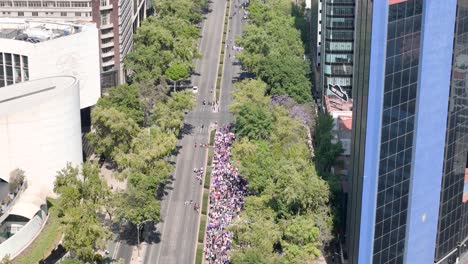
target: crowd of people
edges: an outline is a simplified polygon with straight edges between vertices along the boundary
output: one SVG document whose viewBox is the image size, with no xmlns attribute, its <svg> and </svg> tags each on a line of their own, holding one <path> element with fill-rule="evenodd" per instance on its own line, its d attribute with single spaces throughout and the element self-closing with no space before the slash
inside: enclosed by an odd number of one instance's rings
<svg viewBox="0 0 468 264">
<path fill-rule="evenodd" d="M 202 182 L 202 178 L 204 174 L 204 170 L 202 166 L 200 169 L 194 168 L 194 172 L 196 176 L 196 180 L 198 181 L 201 186 Z"/>
<path fill-rule="evenodd" d="M 229 263 L 229 258 L 227 253 L 231 247 L 232 236 L 232 232 L 226 230 L 226 227 L 230 225 L 232 221 L 240 212 L 243 206 L 247 192 L 247 183 L 239 174 L 239 170 L 233 166 L 231 159 L 231 146 L 235 137 L 234 133 L 230 132 L 230 125 L 219 128 L 216 132 L 214 142 L 214 149 L 209 200 L 209 206 L 208 222 L 206 234 L 205 255 L 207 262 L 215 264 L 222 264 Z"/>
</svg>

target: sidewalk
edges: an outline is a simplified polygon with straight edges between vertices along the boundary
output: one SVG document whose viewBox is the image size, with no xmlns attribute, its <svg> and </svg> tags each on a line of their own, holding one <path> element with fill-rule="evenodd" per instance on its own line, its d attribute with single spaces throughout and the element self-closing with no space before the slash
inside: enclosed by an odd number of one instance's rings
<svg viewBox="0 0 468 264">
<path fill-rule="evenodd" d="M 132 257 L 130 263 L 131 264 L 140 264 L 144 263 L 146 252 L 148 245 L 145 241 L 140 244 L 140 248 L 139 253 L 136 246 L 133 247 Z"/>
</svg>

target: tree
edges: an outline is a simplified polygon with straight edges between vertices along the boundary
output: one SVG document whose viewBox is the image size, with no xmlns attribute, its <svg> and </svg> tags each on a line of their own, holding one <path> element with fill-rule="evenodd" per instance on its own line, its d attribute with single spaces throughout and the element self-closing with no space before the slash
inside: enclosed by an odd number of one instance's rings
<svg viewBox="0 0 468 264">
<path fill-rule="evenodd" d="M 100 172 L 97 163 L 85 162 L 82 167 L 82 180 L 80 183 L 81 185 L 82 199 L 89 201 L 93 204 L 97 205 L 101 205 L 106 198 L 109 194 L 109 190 L 107 185 L 105 181 L 100 177 L 99 172 Z"/>
<path fill-rule="evenodd" d="M 143 124 L 144 118 L 144 112 L 141 101 L 139 100 L 140 94 L 137 85 L 130 85 L 124 84 L 112 88 L 108 90 L 109 95 L 101 97 L 98 101 L 97 106 L 104 108 L 110 108 L 112 107 L 123 113 L 127 115 L 127 117 L 132 118 L 135 122 L 139 124 Z"/>
<path fill-rule="evenodd" d="M 201 22 L 201 2 L 190 0 L 153 0 L 153 5 L 156 11 L 156 15 L 160 17 L 165 17 L 172 16 L 184 19 L 189 21 L 195 24 Z"/>
<path fill-rule="evenodd" d="M 126 153 L 129 152 L 130 144 L 134 136 L 138 134 L 139 128 L 136 122 L 130 118 L 129 118 L 123 113 L 112 107 L 108 108 L 98 106 L 93 109 L 91 116 L 93 129 L 87 136 L 90 142 L 94 147 L 96 153 L 112 160 L 119 151 Z"/>
<path fill-rule="evenodd" d="M 189 75 L 188 71 L 185 65 L 184 65 L 180 63 L 178 63 L 171 65 L 165 72 L 166 77 L 167 77 L 175 81 L 181 80 L 187 78 Z"/>
<path fill-rule="evenodd" d="M 161 102 L 166 100 L 168 96 L 169 91 L 169 87 L 164 83 L 156 85 L 157 81 L 155 80 L 151 80 L 145 79 L 133 84 L 139 89 L 139 98 L 144 114 L 144 127 L 150 124 L 152 112 L 154 108 L 156 102 Z"/>
<path fill-rule="evenodd" d="M 317 168 L 317 170 L 320 175 L 324 175 L 330 171 L 331 166 L 335 163 L 336 159 L 340 153 L 342 153 L 343 149 L 340 140 L 335 143 L 332 142 L 333 138 L 332 131 L 334 125 L 333 122 L 333 118 L 328 114 L 319 114 L 316 122 L 315 133 L 315 161 Z"/>
<path fill-rule="evenodd" d="M 137 232 L 138 242 L 137 246 L 139 246 L 139 241 L 140 231 L 141 225 L 150 222 L 156 223 L 160 221 L 160 202 L 155 199 L 154 196 L 131 186 L 129 186 L 124 193 L 121 193 L 120 200 L 120 205 L 117 210 L 117 216 L 120 221 L 125 220 L 131 223 L 136 226 Z"/>
<path fill-rule="evenodd" d="M 159 210 L 160 206 L 159 202 L 154 197 L 148 196 L 148 192 L 142 192 L 135 188 L 129 187 L 125 192 L 121 194 L 120 201 L 120 205 L 117 210 L 117 215 L 118 219 L 122 220 L 126 220 L 136 225 L 140 224 L 147 220 L 152 221 L 156 223 L 160 220 L 160 214 Z"/>
<path fill-rule="evenodd" d="M 94 208 L 83 202 L 80 206 L 68 210 L 64 217 L 62 219 L 62 223 L 64 227 L 64 233 L 63 244 L 66 249 L 71 252 L 72 255 L 85 262 L 92 262 L 94 259 L 96 249 L 101 249 L 105 246 L 105 242 L 110 236 L 109 231 L 102 226 L 97 216 Z"/>
<path fill-rule="evenodd" d="M 155 125 L 161 129 L 166 132 L 171 131 L 175 134 L 177 134 L 181 128 L 185 110 L 190 110 L 194 105 L 194 99 L 193 94 L 189 91 L 182 91 L 178 92 L 172 93 L 170 98 L 166 102 L 162 103 L 156 105 L 153 111 L 153 121 Z"/>
<path fill-rule="evenodd" d="M 14 193 L 23 183 L 25 179 L 25 172 L 22 170 L 18 168 L 17 168 L 10 172 L 9 179 L 9 189 L 10 193 Z"/>
<path fill-rule="evenodd" d="M 232 104 L 230 106 L 230 111 L 235 114 L 239 113 L 241 106 L 247 103 L 251 103 L 256 104 L 261 106 L 265 106 L 269 104 L 271 99 L 265 95 L 267 88 L 267 84 L 260 80 L 255 79 L 253 80 L 244 80 L 241 82 L 236 84 L 236 88 L 232 94 L 234 99 Z"/>
<path fill-rule="evenodd" d="M 188 21 L 181 18 L 167 16 L 162 18 L 150 17 L 144 21 L 134 36 L 134 50 L 127 55 L 125 59 L 126 68 L 130 71 L 132 82 L 141 82 L 145 80 L 160 80 L 164 78 L 164 74 L 169 65 L 176 63 L 184 65 L 190 72 L 193 68 L 193 59 L 198 56 L 197 47 L 198 33 L 198 29 Z"/>
<path fill-rule="evenodd" d="M 309 71 L 307 62 L 301 58 L 296 56 L 285 56 L 282 54 L 275 52 L 269 54 L 262 62 L 259 66 L 259 70 L 258 73 L 260 78 L 270 85 L 270 94 L 288 94 L 299 103 L 310 102 L 312 98 L 311 95 L 311 85 L 308 78 Z"/>
<path fill-rule="evenodd" d="M 59 196 L 58 201 L 60 212 L 62 226 L 64 230 L 64 236 L 63 245 L 72 255 L 85 262 L 91 262 L 94 258 L 94 253 L 96 249 L 102 248 L 110 234 L 108 230 L 101 225 L 97 214 L 100 210 L 109 193 L 107 186 L 99 176 L 99 170 L 96 163 L 85 162 L 82 167 L 81 174 L 79 169 L 68 163 L 66 167 L 59 171 L 54 182 L 54 190 Z"/>
<path fill-rule="evenodd" d="M 66 167 L 61 170 L 57 172 L 57 175 L 54 182 L 54 186 L 53 191 L 61 196 L 59 197 L 57 202 L 58 204 L 59 215 L 62 216 L 71 208 L 75 208 L 79 206 L 82 197 L 79 176 L 79 171 L 78 167 L 74 167 L 71 163 L 67 163 Z"/>
<path fill-rule="evenodd" d="M 243 137 L 247 137 L 250 139 L 267 139 L 271 131 L 272 127 L 273 118 L 267 107 L 263 107 L 259 105 L 251 103 L 248 103 L 241 106 L 239 113 L 236 118 L 236 131 L 239 136 Z"/>
</svg>

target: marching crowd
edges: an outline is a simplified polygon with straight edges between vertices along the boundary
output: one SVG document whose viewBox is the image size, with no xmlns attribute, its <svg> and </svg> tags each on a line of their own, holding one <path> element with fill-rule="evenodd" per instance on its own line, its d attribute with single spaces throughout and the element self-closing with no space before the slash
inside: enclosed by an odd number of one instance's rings
<svg viewBox="0 0 468 264">
<path fill-rule="evenodd" d="M 218 129 L 215 135 L 215 142 L 213 160 L 213 166 L 211 178 L 211 185 L 209 199 L 209 205 L 208 224 L 206 234 L 205 256 L 207 261 L 214 264 L 222 264 L 229 263 L 229 258 L 227 252 L 231 248 L 232 232 L 226 230 L 226 227 L 230 225 L 232 221 L 240 212 L 243 206 L 247 192 L 247 183 L 239 174 L 238 169 L 233 166 L 231 159 L 231 144 L 235 138 L 228 125 Z"/>
</svg>

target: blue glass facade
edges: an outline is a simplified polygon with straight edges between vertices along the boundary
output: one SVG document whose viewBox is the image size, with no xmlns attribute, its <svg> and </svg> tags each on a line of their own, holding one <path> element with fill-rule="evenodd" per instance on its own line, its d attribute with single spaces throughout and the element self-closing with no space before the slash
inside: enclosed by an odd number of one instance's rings
<svg viewBox="0 0 468 264">
<path fill-rule="evenodd" d="M 379 1 L 361 0 L 356 2 L 356 17 L 355 54 L 360 50 L 360 59 L 355 55 L 353 91 L 354 95 L 351 187 L 349 196 L 346 246 L 351 263 L 434 263 L 443 165 L 449 91 L 451 74 L 456 4 L 456 0 L 439 1 L 433 0 L 391 0 Z"/>
</svg>

